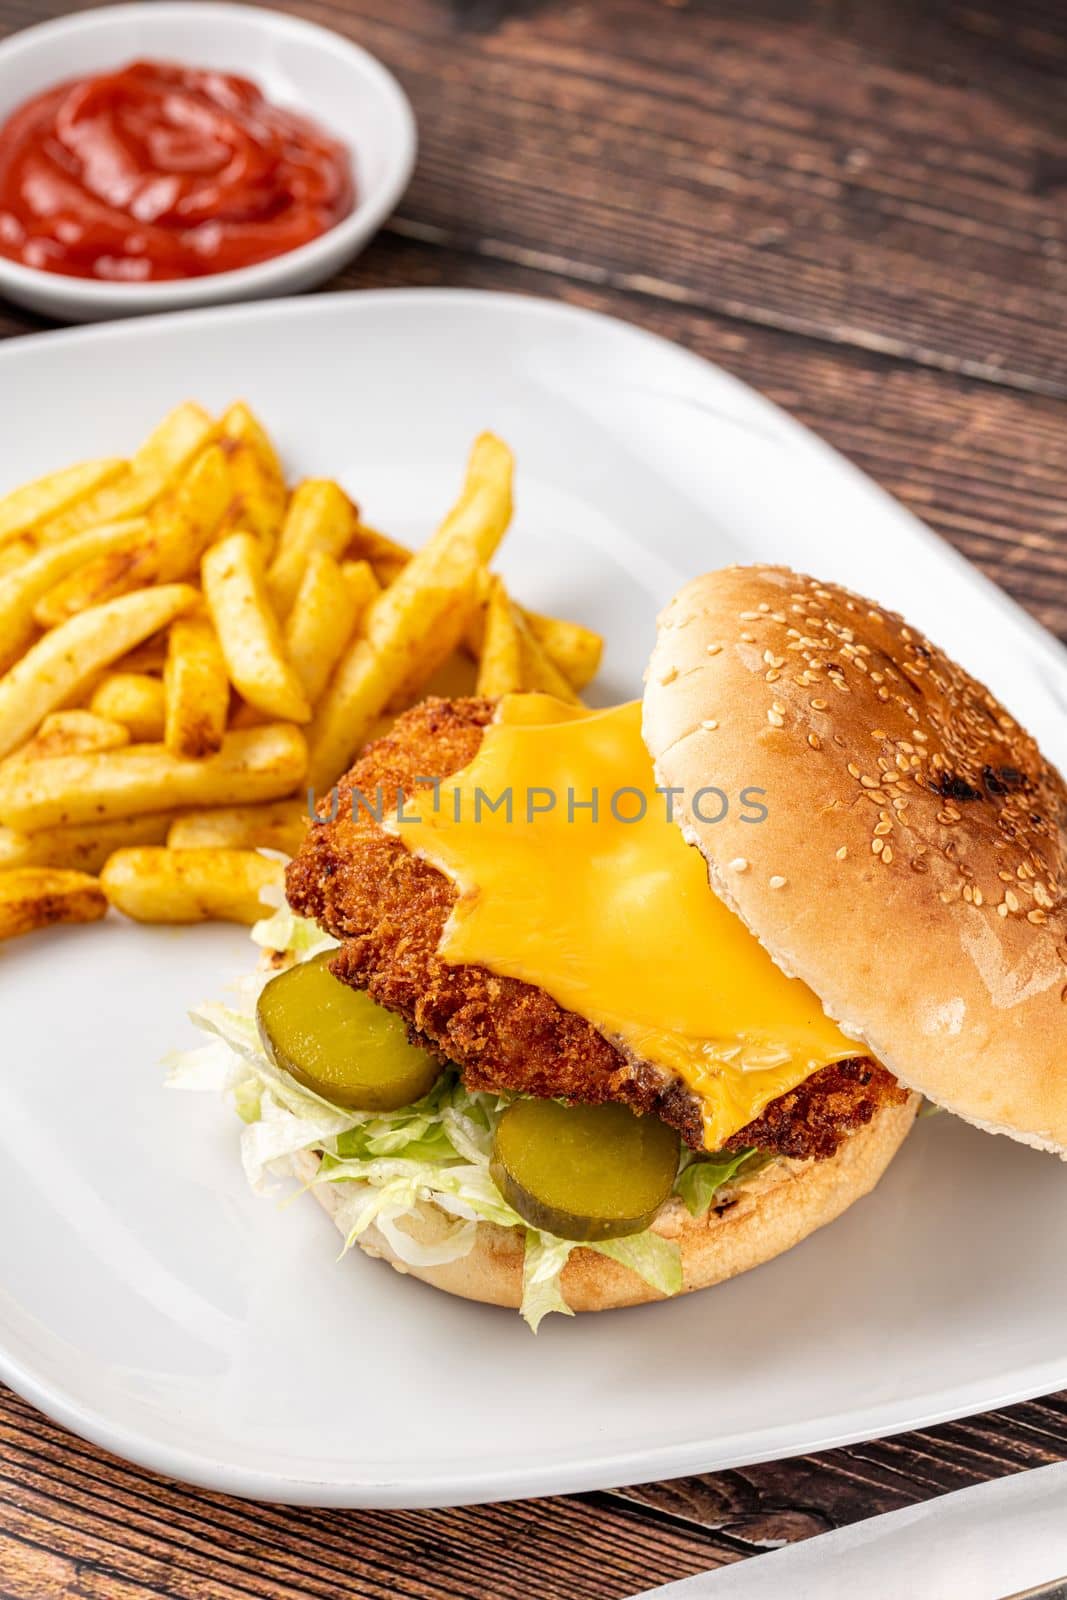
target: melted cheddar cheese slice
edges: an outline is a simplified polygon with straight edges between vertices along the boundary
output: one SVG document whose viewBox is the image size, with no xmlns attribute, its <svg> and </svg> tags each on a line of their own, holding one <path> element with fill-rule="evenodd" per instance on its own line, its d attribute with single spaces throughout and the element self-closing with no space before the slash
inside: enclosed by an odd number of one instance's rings
<svg viewBox="0 0 1067 1600">
<path fill-rule="evenodd" d="M 822 1066 L 858 1053 L 803 983 L 785 976 L 743 924 L 710 890 L 702 855 L 686 843 L 661 791 L 641 736 L 639 701 L 603 711 L 578 710 L 541 694 L 505 696 L 472 764 L 409 802 L 389 825 L 407 847 L 451 878 L 460 892 L 438 952 L 448 963 L 472 963 L 539 987 L 626 1052 L 680 1078 L 701 1101 L 707 1149 L 715 1150 L 773 1101 Z M 675 819 L 683 817 L 686 799 L 672 800 Z"/>
</svg>

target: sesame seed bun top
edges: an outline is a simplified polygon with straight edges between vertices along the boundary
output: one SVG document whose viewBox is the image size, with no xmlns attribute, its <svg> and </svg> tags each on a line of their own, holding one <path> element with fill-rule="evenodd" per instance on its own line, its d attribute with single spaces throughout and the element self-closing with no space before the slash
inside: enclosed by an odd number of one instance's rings
<svg viewBox="0 0 1067 1600">
<path fill-rule="evenodd" d="M 904 1083 L 979 1126 L 1067 1155 L 1067 787 L 1030 737 L 991 694 L 900 617 L 848 592 L 777 567 L 753 566 L 718 571 L 689 583 L 662 612 L 644 698 L 644 733 L 660 783 L 692 793 L 711 784 L 735 798 L 747 786 L 765 790 L 766 819 L 754 824 L 734 801 L 722 822 L 700 822 L 683 800 L 677 812 L 687 838 L 707 859 L 712 886 L 756 934 L 780 967 L 808 983 L 834 1018 Z"/>
</svg>

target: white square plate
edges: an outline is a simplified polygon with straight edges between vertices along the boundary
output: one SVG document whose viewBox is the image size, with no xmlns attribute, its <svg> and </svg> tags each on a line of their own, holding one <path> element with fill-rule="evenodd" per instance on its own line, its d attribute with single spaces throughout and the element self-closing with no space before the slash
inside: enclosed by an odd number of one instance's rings
<svg viewBox="0 0 1067 1600">
<path fill-rule="evenodd" d="M 981 1409 L 1067 1384 L 1067 1172 L 1059 1162 L 941 1116 L 920 1124 L 874 1196 L 786 1256 L 710 1293 L 600 1318 L 550 1319 L 535 1340 L 517 1316 L 449 1299 L 357 1255 L 338 1266 L 333 1226 L 309 1200 L 283 1209 L 248 1192 L 236 1158 L 237 1130 L 220 1104 L 163 1090 L 159 1057 L 189 1037 L 184 1008 L 221 990 L 254 956 L 242 934 L 227 930 L 144 930 L 114 920 L 5 947 L 0 964 L 0 1007 L 6 1046 L 0 1093 L 0 1376 L 46 1411 L 105 1446 L 175 1477 L 266 1499 L 341 1505 L 428 1505 L 588 1489 L 803 1452 Z M 735 559 L 774 558 L 856 587 L 903 611 L 993 686 L 1061 764 L 1067 764 L 1067 656 L 1048 635 L 857 472 L 750 390 L 690 355 L 612 320 L 517 297 L 415 291 L 361 294 L 187 315 L 16 341 L 0 347 L 0 489 L 78 457 L 130 448 L 169 406 L 191 396 L 216 409 L 241 394 L 264 416 L 294 473 L 338 475 L 378 525 L 418 541 L 451 499 L 471 437 L 488 425 L 508 439 L 518 456 L 518 513 L 501 564 L 529 604 L 585 619 L 608 635 L 602 698 L 637 695 L 658 607 L 687 576 Z"/>
</svg>

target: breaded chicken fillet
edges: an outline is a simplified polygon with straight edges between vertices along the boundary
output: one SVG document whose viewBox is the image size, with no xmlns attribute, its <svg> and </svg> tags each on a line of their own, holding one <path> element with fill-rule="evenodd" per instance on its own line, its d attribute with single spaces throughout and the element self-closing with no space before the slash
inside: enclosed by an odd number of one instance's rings
<svg viewBox="0 0 1067 1600">
<path fill-rule="evenodd" d="M 380 785 L 388 805 L 429 785 L 419 774 L 448 778 L 473 761 L 495 705 L 486 699 L 430 700 L 401 716 L 388 736 L 367 747 L 341 785 L 335 820 L 313 826 L 287 877 L 288 898 L 295 911 L 316 920 L 343 945 L 330 970 L 406 1020 L 414 1040 L 454 1061 L 469 1088 L 595 1103 L 618 1101 L 676 1127 L 692 1148 L 703 1149 L 701 1106 L 695 1094 L 656 1065 L 628 1058 L 583 1018 L 563 1008 L 541 988 L 470 965 L 449 965 L 435 953 L 457 894 L 451 880 L 384 830 L 362 806 L 353 818 L 352 791 L 372 797 Z M 855 1057 L 823 1068 L 775 1101 L 727 1142 L 730 1149 L 756 1148 L 796 1158 L 831 1156 L 850 1133 L 869 1122 L 883 1104 L 904 1102 L 905 1094 L 886 1070 L 866 1057 Z"/>
</svg>

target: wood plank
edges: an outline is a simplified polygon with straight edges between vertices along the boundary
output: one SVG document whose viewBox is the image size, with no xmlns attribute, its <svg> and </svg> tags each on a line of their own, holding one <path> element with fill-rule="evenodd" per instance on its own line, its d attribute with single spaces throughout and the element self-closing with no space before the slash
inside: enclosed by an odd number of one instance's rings
<svg viewBox="0 0 1067 1600">
<path fill-rule="evenodd" d="M 400 213 L 442 244 L 604 285 L 941 369 L 1062 396 L 1067 382 L 1067 333 L 1062 312 L 1067 269 L 1067 224 L 1052 173 L 1067 154 L 1067 133 L 1056 77 L 998 49 L 971 62 L 955 53 L 960 27 L 954 13 L 923 32 L 930 56 L 874 44 L 855 6 L 795 5 L 771 28 L 764 7 L 664 7 L 650 29 L 648 0 L 517 8 L 492 32 L 476 33 L 438 0 L 410 0 L 400 29 L 390 0 L 319 0 L 313 13 L 368 42 L 396 66 L 423 112 L 420 170 Z M 1050 32 L 1050 49 L 1067 49 L 1067 16 Z"/>
<path fill-rule="evenodd" d="M 1014 1472 L 1067 1459 L 1067 1396 L 1051 1396 L 1004 1410 L 889 1439 L 872 1441 L 835 1451 L 618 1491 L 621 1496 L 753 1547 L 767 1549 Z"/>
<path fill-rule="evenodd" d="M 399 1593 L 417 1600 L 531 1600 L 607 1600 L 738 1557 L 732 1541 L 607 1497 L 557 1499 L 423 1512 L 355 1512 L 269 1506 L 180 1486 L 112 1458 L 40 1416 L 11 1392 L 0 1389 L 0 1591 L 4 1596 L 123 1600 L 136 1595 L 167 1596 L 179 1600 L 285 1600 L 292 1595 L 388 1600 Z"/>
</svg>

